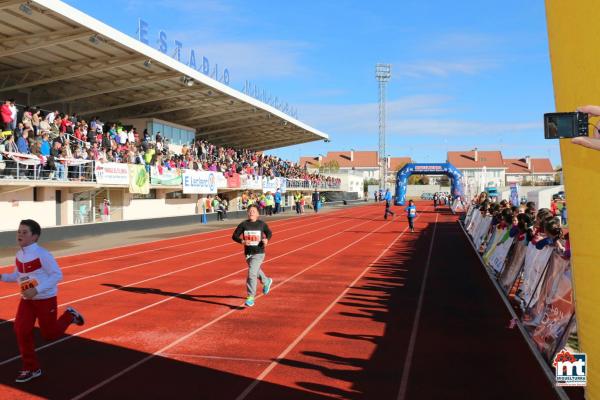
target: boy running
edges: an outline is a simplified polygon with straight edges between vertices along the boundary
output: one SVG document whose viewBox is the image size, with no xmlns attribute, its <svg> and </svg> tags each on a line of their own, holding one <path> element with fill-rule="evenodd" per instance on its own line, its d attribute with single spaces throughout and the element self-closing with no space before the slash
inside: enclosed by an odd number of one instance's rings
<svg viewBox="0 0 600 400">
<path fill-rule="evenodd" d="M 391 209 L 392 196 L 390 191 L 388 190 L 390 189 L 386 189 L 385 196 L 384 195 L 385 203 L 385 208 L 384 219 L 388 220 L 387 219 L 388 214 L 395 215 L 395 214 Z"/>
<path fill-rule="evenodd" d="M 414 232 L 414 219 L 416 216 L 416 207 L 413 200 L 409 200 L 409 204 L 405 209 L 407 212 L 407 216 L 411 232 Z"/>
<path fill-rule="evenodd" d="M 263 285 L 263 294 L 268 294 L 273 283 L 273 279 L 266 276 L 260 267 L 265 257 L 265 248 L 272 235 L 271 231 L 265 222 L 259 219 L 259 214 L 257 206 L 253 204 L 248 207 L 247 211 L 248 219 L 240 223 L 237 227 L 232 236 L 233 240 L 244 245 L 244 251 L 247 263 L 249 267 L 247 281 L 247 296 L 245 304 L 248 308 L 254 306 L 254 299 L 256 294 L 257 278 L 260 279 Z"/>
<path fill-rule="evenodd" d="M 15 270 L 12 274 L 0 274 L 0 280 L 6 282 L 19 282 L 21 293 L 21 298 L 17 311 L 14 326 L 23 366 L 15 381 L 22 383 L 41 376 L 42 372 L 35 354 L 34 327 L 37 319 L 43 337 L 47 340 L 55 340 L 63 334 L 71 323 L 82 326 L 84 322 L 83 317 L 71 307 L 67 307 L 65 312 L 57 319 L 57 284 L 62 278 L 62 273 L 53 256 L 45 249 L 39 246 L 37 242 L 41 234 L 41 227 L 36 221 L 29 219 L 21 221 L 17 233 L 17 241 L 20 248 L 16 255 Z"/>
</svg>

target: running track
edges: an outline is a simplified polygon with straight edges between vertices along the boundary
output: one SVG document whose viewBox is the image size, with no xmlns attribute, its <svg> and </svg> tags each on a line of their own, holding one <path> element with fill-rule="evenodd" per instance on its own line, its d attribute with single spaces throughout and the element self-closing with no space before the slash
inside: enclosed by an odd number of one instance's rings
<svg viewBox="0 0 600 400">
<path fill-rule="evenodd" d="M 552 399 L 556 397 L 517 331 L 504 328 L 510 318 L 451 214 L 434 212 L 429 205 L 421 204 L 415 233 L 408 232 L 406 220 L 399 211 L 393 219 L 383 221 L 381 204 L 269 222 L 274 233 L 263 268 L 275 281 L 270 295 L 258 297 L 254 309 L 244 309 L 246 267 L 241 246 L 231 241 L 229 229 L 59 258 L 65 276 L 59 287 L 59 312 L 71 304 L 87 317 L 85 327 L 70 326 L 67 336 L 52 343 L 37 341 L 44 376 L 23 385 L 12 382 L 20 364 L 12 323 L 18 300 L 14 285 L 0 284 L 0 399 L 50 398 L 55 399 L 162 399 L 175 398 L 208 399 L 396 399 L 503 398 Z"/>
</svg>

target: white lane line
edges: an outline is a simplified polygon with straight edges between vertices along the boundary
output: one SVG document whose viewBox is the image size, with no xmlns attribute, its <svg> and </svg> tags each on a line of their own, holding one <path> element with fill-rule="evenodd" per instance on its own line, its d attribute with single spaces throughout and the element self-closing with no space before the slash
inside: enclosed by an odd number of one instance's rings
<svg viewBox="0 0 600 400">
<path fill-rule="evenodd" d="M 218 261 L 231 257 L 237 256 L 239 253 L 231 253 L 231 254 L 182 268 L 177 270 L 173 270 L 163 274 L 135 282 L 123 285 L 118 288 L 111 289 L 88 296 L 81 298 L 68 301 L 68 302 L 59 304 L 58 307 L 74 304 L 86 300 L 120 290 L 123 288 L 129 287 L 150 281 L 182 272 L 187 270 L 192 269 Z M 347 221 L 342 221 L 334 224 L 325 226 L 320 228 L 309 231 L 304 231 L 297 235 L 288 237 L 284 239 L 274 242 L 271 246 L 290 240 L 316 232 L 330 228 L 334 226 L 346 223 Z M 123 268 L 118 270 L 109 271 L 98 275 L 103 275 L 110 272 L 117 272 L 126 269 L 150 263 L 157 262 L 163 260 L 153 260 L 153 261 Z M 0 321 L 0 326 L 4 324 L 12 322 L 16 318 L 11 318 Z M 220 247 L 236 244 L 235 242 L 225 244 L 216 246 L 205 250 L 209 250 Z M 292 228 L 279 231 L 277 232 L 280 233 L 292 230 L 297 230 L 297 225 Z M 305 225 L 306 227 L 320 223 L 320 221 Z"/>
<path fill-rule="evenodd" d="M 403 231 L 379 254 L 377 258 L 373 261 L 357 276 L 355 280 L 346 287 L 335 300 L 332 301 L 305 329 L 284 351 L 279 354 L 276 358 L 243 392 L 235 398 L 237 400 L 244 400 L 256 386 L 291 352 L 304 338 L 329 312 L 366 273 L 371 268 L 376 264 L 379 260 L 404 234 L 409 227 L 405 227 Z M 367 237 L 381 228 L 381 227 L 366 236 Z"/>
<path fill-rule="evenodd" d="M 227 230 L 231 231 L 232 227 L 211 231 L 185 235 L 176 236 L 164 239 L 159 239 L 151 241 L 113 247 L 106 249 L 83 252 L 63 256 L 57 258 L 59 265 L 61 260 L 70 257 L 74 257 L 84 255 L 89 255 L 113 250 L 130 248 L 162 242 L 168 242 L 177 239 L 189 238 Z M 220 238 L 228 237 L 228 234 L 209 238 L 202 238 L 198 240 L 186 241 L 183 243 L 165 246 L 126 254 L 88 261 L 61 267 L 64 270 L 79 266 L 86 265 L 93 263 L 127 257 L 134 255 L 144 254 L 149 252 L 162 250 L 194 243 L 199 243 Z M 294 219 L 299 217 L 293 217 L 284 219 L 278 220 L 272 222 L 279 227 L 288 225 L 288 221 L 292 225 L 298 222 L 289 220 Z M 307 217 L 311 219 L 326 218 L 342 212 L 336 211 L 331 213 Z M 15 267 L 10 265 L 0 266 L 0 269 Z"/>
<path fill-rule="evenodd" d="M 157 356 L 167 351 L 203 330 L 209 327 L 230 315 L 239 310 L 233 309 L 204 324 L 198 328 L 172 342 L 168 345 L 153 353 L 115 374 L 76 396 L 71 400 L 77 400 L 82 398 L 122 376 L 128 372 L 147 362 Z M 270 290 L 275 290 L 286 283 L 317 265 L 336 255 L 349 247 L 371 235 L 373 232 L 353 242 L 347 246 L 324 258 L 285 280 Z M 329 237 L 336 236 L 349 230 L 376 220 L 372 219 L 353 226 Z M 392 222 L 394 220 L 389 221 L 384 226 Z M 257 298 L 262 296 L 258 294 Z"/>
<path fill-rule="evenodd" d="M 272 360 L 262 359 L 243 358 L 235 357 L 214 356 L 200 355 L 190 354 L 168 353 L 161 353 L 161 356 L 170 357 L 183 358 L 206 359 L 214 360 L 235 361 L 249 362 L 264 363 L 270 363 Z"/>
<path fill-rule="evenodd" d="M 39 347 L 34 350 L 38 351 L 42 350 L 71 339 L 111 323 L 117 321 L 175 299 L 191 292 L 218 282 L 238 274 L 238 273 L 247 271 L 247 267 L 233 272 L 209 282 L 199 285 L 181 293 L 177 296 L 169 297 L 119 316 L 83 330 L 69 336 L 62 337 L 62 338 Z M 339 235 L 354 227 L 359 226 L 373 221 L 369 220 L 360 224 L 350 227 L 343 231 L 338 232 L 334 234 L 321 239 L 272 258 L 268 259 L 265 263 L 273 261 L 292 253 L 296 252 L 310 246 L 312 246 L 328 239 Z M 21 356 L 15 356 L 0 362 L 0 366 L 4 365 L 13 361 L 18 360 Z M 230 257 L 238 254 L 233 254 L 222 258 Z M 349 221 L 344 221 L 340 223 L 348 222 Z M 231 311 L 236 311 L 235 309 Z"/>
<path fill-rule="evenodd" d="M 158 263 L 163 261 L 177 258 L 201 252 L 204 252 L 218 248 L 228 246 L 236 245 L 238 244 L 232 241 L 227 243 L 210 247 L 201 248 L 197 250 L 178 254 L 158 259 L 154 259 L 141 263 L 135 264 L 120 268 L 106 271 L 97 274 L 89 275 L 57 283 L 60 286 L 71 283 L 94 278 L 100 276 L 135 268 L 150 264 Z M 17 296 L 20 296 L 21 292 L 16 292 L 11 294 L 0 296 L 0 300 Z M 290 228 L 278 232 L 285 232 L 298 229 L 296 224 Z M 310 226 L 322 223 L 324 221 L 316 221 L 304 226 Z M 116 258 L 128 257 L 126 256 L 117 256 Z M 188 245 L 191 243 L 185 243 L 182 245 Z M 339 223 L 346 222 L 343 221 Z M 224 237 L 230 236 L 228 235 Z"/>
<path fill-rule="evenodd" d="M 428 274 L 430 267 L 431 256 L 436 233 L 439 214 L 436 214 L 436 218 L 433 232 L 431 240 L 427 259 L 419 296 L 419 298 L 411 333 L 408 349 L 403 368 L 401 381 L 397 400 L 405 400 L 409 375 L 414 352 L 423 302 L 425 290 Z"/>
</svg>

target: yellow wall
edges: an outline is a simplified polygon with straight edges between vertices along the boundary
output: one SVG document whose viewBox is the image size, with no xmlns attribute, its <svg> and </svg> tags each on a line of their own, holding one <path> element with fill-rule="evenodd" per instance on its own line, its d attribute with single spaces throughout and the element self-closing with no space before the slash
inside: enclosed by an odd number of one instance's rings
<svg viewBox="0 0 600 400">
<path fill-rule="evenodd" d="M 577 323 L 581 348 L 588 355 L 588 376 L 587 399 L 600 399 L 600 242 L 600 217 L 598 212 L 600 203 L 600 152 L 573 145 L 566 138 L 560 142 L 568 209 L 568 218 L 573 256 L 573 265 Z M 574 111 L 577 106 L 589 104 L 600 105 L 600 0 L 546 0 L 546 6 L 549 42 L 555 98 L 556 111 Z"/>
</svg>

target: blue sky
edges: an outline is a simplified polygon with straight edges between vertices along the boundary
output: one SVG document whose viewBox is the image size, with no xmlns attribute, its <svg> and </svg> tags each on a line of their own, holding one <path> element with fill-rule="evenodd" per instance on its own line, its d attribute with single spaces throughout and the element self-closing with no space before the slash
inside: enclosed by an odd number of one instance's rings
<svg viewBox="0 0 600 400">
<path fill-rule="evenodd" d="M 297 160 L 300 155 L 312 155 L 339 150 L 378 150 L 377 84 L 374 75 L 375 63 L 392 63 L 392 78 L 387 87 L 387 154 L 394 156 L 409 156 L 420 162 L 445 161 L 447 150 L 500 149 L 506 158 L 526 156 L 550 157 L 554 165 L 560 164 L 559 142 L 543 140 L 542 114 L 555 110 L 549 59 L 544 4 L 543 0 L 494 2 L 489 0 L 437 1 L 306 1 L 302 2 L 186 0 L 67 0 L 70 4 L 131 36 L 136 36 L 137 21 L 140 17 L 148 23 L 150 44 L 155 43 L 160 30 L 167 32 L 169 43 L 178 38 L 186 49 L 193 48 L 197 57 L 205 56 L 230 70 L 230 85 L 240 91 L 247 79 L 296 107 L 300 120 L 330 135 L 331 143 L 316 142 L 270 151 L 291 160 Z"/>
</svg>

